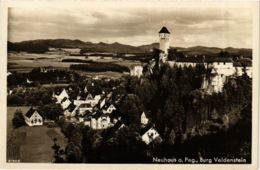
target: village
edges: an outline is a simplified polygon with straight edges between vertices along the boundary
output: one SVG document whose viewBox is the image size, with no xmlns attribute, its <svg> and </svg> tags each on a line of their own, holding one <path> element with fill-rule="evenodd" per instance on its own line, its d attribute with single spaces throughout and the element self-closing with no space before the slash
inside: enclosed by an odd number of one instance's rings
<svg viewBox="0 0 260 170">
<path fill-rule="evenodd" d="M 121 93 L 119 89 L 123 86 L 121 82 L 111 88 L 103 89 L 96 91 L 90 90 L 97 85 L 95 81 L 99 79 L 97 76 L 89 79 L 88 83 L 74 86 L 66 86 L 58 88 L 53 88 L 52 93 L 49 100 L 54 104 L 60 106 L 63 113 L 56 118 L 58 119 L 51 120 L 42 115 L 42 111 L 36 106 L 31 106 L 28 111 L 23 113 L 25 123 L 31 128 L 38 126 L 46 126 L 51 128 L 56 126 L 56 121 L 61 120 L 75 125 L 80 124 L 88 127 L 96 131 L 100 131 L 108 129 L 114 129 L 110 131 L 115 133 L 120 129 L 129 125 L 130 124 L 123 122 L 126 120 L 121 116 L 125 113 L 121 113 L 120 108 L 127 94 Z M 140 65 L 133 65 L 129 73 L 131 77 L 134 77 L 140 80 L 147 75 L 151 75 L 162 65 L 169 65 L 171 68 L 176 67 L 186 68 L 190 67 L 194 68 L 200 65 L 202 65 L 207 68 L 211 68 L 212 79 L 209 82 L 205 75 L 200 90 L 210 95 L 210 94 L 222 92 L 223 87 L 226 80 L 231 77 L 240 76 L 246 72 L 249 77 L 252 78 L 252 67 L 248 66 L 234 66 L 232 59 L 222 57 L 208 58 L 205 56 L 195 56 L 180 58 L 173 60 L 168 60 L 168 51 L 170 47 L 169 36 L 170 38 L 170 32 L 165 26 L 159 32 L 159 54 L 159 59 L 152 59 L 147 63 Z M 147 108 L 140 111 L 138 114 L 141 126 L 139 130 L 139 134 L 143 142 L 148 145 L 155 141 L 161 143 L 163 139 L 157 129 L 152 119 L 148 116 L 151 111 Z M 47 74 L 55 70 L 54 68 L 40 68 L 40 71 Z M 27 77 L 26 81 L 27 85 L 35 83 Z M 19 161 L 8 157 L 8 162 L 20 162 Z M 112 81 L 110 78 L 99 80 L 108 82 Z M 13 90 L 9 88 L 8 95 L 12 94 Z M 8 76 L 13 75 L 9 71 Z M 228 121 L 227 115 L 224 120 Z M 148 68 L 145 72 L 144 67 Z"/>
</svg>

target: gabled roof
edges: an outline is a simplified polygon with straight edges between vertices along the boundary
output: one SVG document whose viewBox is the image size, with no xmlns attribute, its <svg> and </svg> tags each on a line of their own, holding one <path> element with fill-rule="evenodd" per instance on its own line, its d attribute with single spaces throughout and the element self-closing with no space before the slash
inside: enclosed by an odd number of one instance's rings
<svg viewBox="0 0 260 170">
<path fill-rule="evenodd" d="M 159 32 L 160 33 L 166 33 L 170 34 L 170 33 L 166 27 L 164 25 L 164 28 L 163 26 Z"/>
<path fill-rule="evenodd" d="M 29 118 L 33 115 L 36 110 L 31 107 L 27 112 L 25 115 L 25 116 Z"/>
</svg>

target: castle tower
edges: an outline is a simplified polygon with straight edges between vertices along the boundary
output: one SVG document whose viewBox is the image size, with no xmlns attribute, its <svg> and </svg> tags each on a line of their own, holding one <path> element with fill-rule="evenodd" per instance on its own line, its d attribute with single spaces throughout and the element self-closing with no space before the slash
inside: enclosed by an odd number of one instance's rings
<svg viewBox="0 0 260 170">
<path fill-rule="evenodd" d="M 160 31 L 159 32 L 160 43 L 159 48 L 162 52 L 160 55 L 160 59 L 163 63 L 164 62 L 167 60 L 168 51 L 169 47 L 169 43 L 170 33 L 166 27 L 162 27 Z"/>
</svg>

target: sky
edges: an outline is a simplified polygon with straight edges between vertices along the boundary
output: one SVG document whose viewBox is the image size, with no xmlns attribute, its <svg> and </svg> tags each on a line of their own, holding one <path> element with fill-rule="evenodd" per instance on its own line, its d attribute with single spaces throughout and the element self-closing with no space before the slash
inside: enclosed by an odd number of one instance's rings
<svg viewBox="0 0 260 170">
<path fill-rule="evenodd" d="M 252 48 L 252 10 L 245 8 L 237 8 L 217 7 L 203 8 L 198 7 L 194 8 L 152 7 L 120 8 L 115 7 L 101 8 L 86 8 L 74 10 L 67 8 L 60 9 L 50 8 L 13 8 L 9 9 L 8 26 L 8 40 L 12 42 L 18 42 L 26 40 L 43 39 L 54 39 L 58 38 L 67 39 L 78 39 L 87 42 L 92 42 L 96 43 L 100 42 L 111 43 L 117 42 L 136 46 L 154 43 L 159 41 L 158 33 L 162 26 L 166 26 L 171 33 L 170 38 L 170 45 L 174 47 L 188 47 L 200 45 L 202 46 L 219 47 L 223 48 L 225 47 Z"/>
</svg>

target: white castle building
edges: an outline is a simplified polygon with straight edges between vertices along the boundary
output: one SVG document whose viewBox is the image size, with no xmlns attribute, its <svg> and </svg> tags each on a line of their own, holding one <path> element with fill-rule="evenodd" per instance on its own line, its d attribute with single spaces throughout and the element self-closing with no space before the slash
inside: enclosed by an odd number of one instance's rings
<svg viewBox="0 0 260 170">
<path fill-rule="evenodd" d="M 169 30 L 165 27 L 162 27 L 160 31 L 159 32 L 159 52 L 160 50 L 159 59 L 159 66 L 161 62 L 162 63 L 166 63 L 170 65 L 172 67 L 175 65 L 179 67 L 190 67 L 188 66 L 194 67 L 199 64 L 203 65 L 207 68 L 211 67 L 212 69 L 212 77 L 210 83 L 205 79 L 203 83 L 202 88 L 210 93 L 215 92 L 221 92 L 226 79 L 231 76 L 241 76 L 243 73 L 243 67 L 236 67 L 233 65 L 233 61 L 231 58 L 221 57 L 204 57 L 206 56 L 200 57 L 186 57 L 177 59 L 173 61 L 169 61 L 168 58 L 168 51 L 170 47 L 170 34 Z M 143 67 L 141 66 L 135 66 L 130 70 L 130 75 L 134 76 L 141 77 L 143 71 Z M 246 72 L 249 77 L 252 77 L 252 67 L 246 67 Z M 151 66 L 151 63 L 148 64 Z"/>
<path fill-rule="evenodd" d="M 130 71 L 130 75 L 133 76 L 137 76 L 139 79 L 143 74 L 143 67 L 140 65 L 135 65 L 137 66 L 132 66 L 131 70 Z"/>
</svg>

